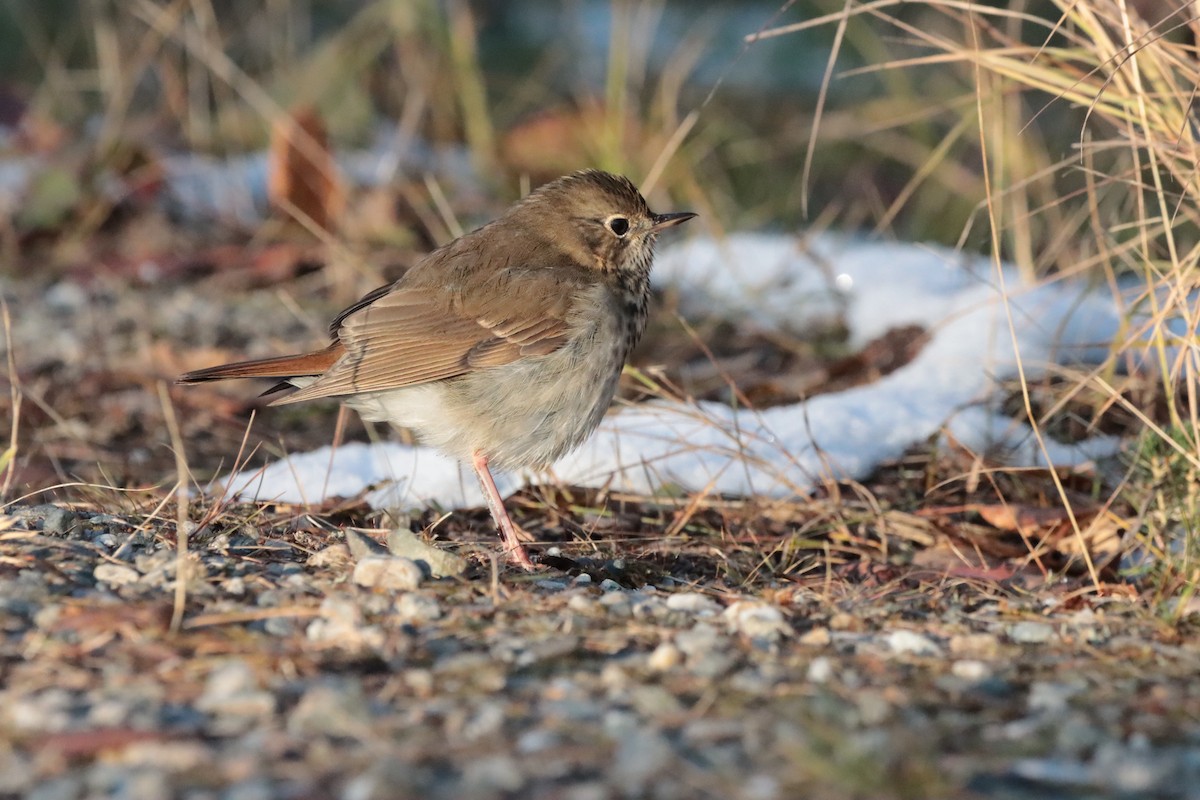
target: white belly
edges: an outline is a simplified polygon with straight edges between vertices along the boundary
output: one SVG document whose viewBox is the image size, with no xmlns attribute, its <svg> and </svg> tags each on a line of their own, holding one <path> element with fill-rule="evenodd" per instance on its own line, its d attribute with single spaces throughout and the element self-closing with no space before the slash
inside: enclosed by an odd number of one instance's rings
<svg viewBox="0 0 1200 800">
<path fill-rule="evenodd" d="M 474 452 L 482 452 L 497 468 L 508 469 L 548 465 L 581 443 L 601 421 L 615 393 L 629 344 L 623 322 L 614 314 L 602 314 L 600 320 L 576 330 L 566 345 L 549 355 L 527 357 L 508 365 L 487 368 L 453 379 L 386 391 L 349 396 L 341 399 L 368 420 L 389 422 L 412 430 L 422 442 L 461 460 L 468 460 Z"/>
</svg>

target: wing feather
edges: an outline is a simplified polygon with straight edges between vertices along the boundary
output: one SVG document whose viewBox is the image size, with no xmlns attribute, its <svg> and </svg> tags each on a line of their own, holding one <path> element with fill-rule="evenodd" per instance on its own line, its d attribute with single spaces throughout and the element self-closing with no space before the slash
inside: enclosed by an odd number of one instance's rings
<svg viewBox="0 0 1200 800">
<path fill-rule="evenodd" d="M 560 265 L 542 269 L 510 267 L 489 273 L 473 285 L 419 281 L 410 286 L 405 278 L 385 290 L 375 290 L 339 316 L 335 335 L 346 352 L 322 375 L 308 385 L 278 400 L 278 404 L 388 390 L 453 378 L 475 370 L 499 366 L 524 358 L 550 354 L 569 341 L 572 314 L 585 278 Z"/>
</svg>

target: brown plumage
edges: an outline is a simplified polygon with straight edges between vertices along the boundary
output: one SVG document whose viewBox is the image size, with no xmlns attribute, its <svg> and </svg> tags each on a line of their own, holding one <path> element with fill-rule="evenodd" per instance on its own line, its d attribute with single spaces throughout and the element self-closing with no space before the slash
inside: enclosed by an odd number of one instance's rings
<svg viewBox="0 0 1200 800">
<path fill-rule="evenodd" d="M 333 344 L 317 352 L 231 364 L 188 373 L 178 380 L 185 383 L 244 377 L 282 378 L 286 382 L 275 404 L 336 397 L 370 420 L 386 421 L 413 429 L 422 441 L 474 466 L 511 555 L 521 566 L 533 567 L 490 477 L 489 464 L 509 469 L 547 465 L 583 441 L 596 427 L 611 401 L 625 359 L 645 329 L 653 245 L 659 232 L 693 217 L 691 213 L 655 215 L 629 180 L 600 171 L 583 171 L 541 187 L 496 220 L 432 252 L 395 283 L 372 292 L 337 316 L 330 327 Z"/>
</svg>

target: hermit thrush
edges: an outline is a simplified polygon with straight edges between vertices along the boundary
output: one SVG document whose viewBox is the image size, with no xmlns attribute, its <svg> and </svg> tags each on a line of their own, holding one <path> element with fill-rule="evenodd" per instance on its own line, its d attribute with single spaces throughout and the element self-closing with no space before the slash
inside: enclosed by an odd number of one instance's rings
<svg viewBox="0 0 1200 800">
<path fill-rule="evenodd" d="M 626 178 L 591 169 L 563 177 L 534 191 L 496 220 L 430 253 L 396 282 L 373 291 L 338 315 L 330 326 L 333 344 L 315 352 L 236 363 L 190 372 L 178 378 L 183 383 L 246 377 L 283 378 L 270 392 L 287 390 L 274 404 L 337 397 L 367 420 L 388 422 L 412 429 L 421 441 L 474 466 L 511 558 L 528 570 L 533 566 L 490 475 L 489 466 L 507 469 L 546 466 L 581 443 L 597 427 L 613 397 L 625 359 L 643 334 L 646 323 L 653 249 L 658 232 L 696 216 L 692 213 L 654 214 L 633 184 Z"/>
</svg>

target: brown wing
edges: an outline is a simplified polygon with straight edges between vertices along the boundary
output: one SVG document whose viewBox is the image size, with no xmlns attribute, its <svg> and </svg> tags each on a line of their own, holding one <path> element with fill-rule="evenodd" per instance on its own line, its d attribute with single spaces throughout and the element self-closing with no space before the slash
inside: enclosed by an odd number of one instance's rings
<svg viewBox="0 0 1200 800">
<path fill-rule="evenodd" d="M 473 370 L 510 363 L 522 357 L 548 354 L 565 344 L 569 334 L 569 316 L 577 294 L 576 281 L 556 270 L 506 270 L 495 272 L 467 288 L 432 287 L 427 284 L 407 288 L 403 280 L 385 292 L 374 292 L 342 316 L 336 334 L 346 353 L 313 383 L 277 401 L 283 403 L 393 389 L 455 377 Z"/>
</svg>

